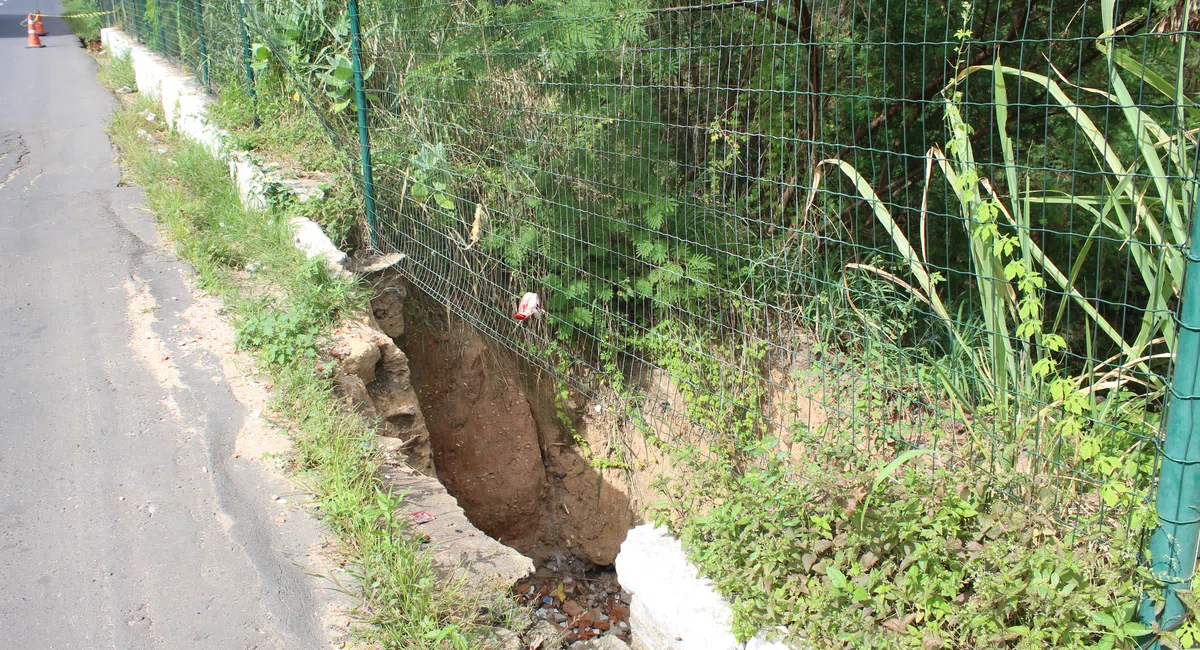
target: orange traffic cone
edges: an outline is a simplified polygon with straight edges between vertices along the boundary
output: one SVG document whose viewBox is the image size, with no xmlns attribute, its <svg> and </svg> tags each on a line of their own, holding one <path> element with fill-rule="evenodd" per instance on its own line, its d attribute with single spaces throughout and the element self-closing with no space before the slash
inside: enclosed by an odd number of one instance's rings
<svg viewBox="0 0 1200 650">
<path fill-rule="evenodd" d="M 45 47 L 42 43 L 37 32 L 32 14 L 28 14 L 26 22 L 28 26 L 28 41 L 27 48 L 40 48 Z"/>
<path fill-rule="evenodd" d="M 37 9 L 33 15 L 33 22 L 37 36 L 46 36 L 42 13 Z"/>
</svg>

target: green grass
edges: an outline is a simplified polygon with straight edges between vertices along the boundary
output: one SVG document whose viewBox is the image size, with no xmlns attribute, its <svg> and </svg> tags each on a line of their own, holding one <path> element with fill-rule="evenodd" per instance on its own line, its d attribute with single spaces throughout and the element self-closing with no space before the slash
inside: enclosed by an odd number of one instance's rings
<svg viewBox="0 0 1200 650">
<path fill-rule="evenodd" d="M 128 88 L 135 91 L 137 90 L 136 78 L 130 55 L 128 53 L 123 56 L 109 56 L 98 69 L 97 76 L 101 83 L 112 92 L 122 88 Z"/>
<path fill-rule="evenodd" d="M 256 97 L 252 99 L 247 93 L 243 84 L 235 82 L 224 84 L 221 88 L 218 104 L 211 111 L 213 122 L 232 133 L 234 147 L 250 151 L 267 151 L 284 157 L 281 163 L 294 165 L 307 170 L 333 173 L 343 170 L 323 124 L 305 109 L 304 101 L 296 90 L 275 74 L 264 71 L 256 80 Z"/>
<path fill-rule="evenodd" d="M 299 213 L 320 224 L 336 245 L 343 248 L 358 248 L 358 234 L 364 228 L 356 228 L 355 215 L 363 214 L 362 199 L 345 163 L 331 143 L 330 134 L 323 123 L 306 110 L 303 101 L 295 91 L 276 75 L 261 73 L 257 82 L 258 95 L 253 99 L 249 96 L 242 85 L 232 82 L 222 85 L 217 103 L 210 110 L 212 122 L 230 133 L 232 147 L 263 155 L 289 172 L 313 172 L 329 178 L 325 200 L 294 206 Z"/>
<path fill-rule="evenodd" d="M 479 636 L 510 613 L 501 594 L 464 593 L 456 584 L 440 584 L 430 562 L 406 528 L 405 520 L 395 518 L 400 498 L 385 491 L 375 472 L 374 430 L 335 395 L 331 373 L 333 362 L 323 350 L 324 334 L 339 321 L 362 313 L 367 297 L 354 282 L 331 276 L 322 262 L 308 260 L 292 246 L 284 210 L 248 211 L 241 206 L 223 163 L 211 158 L 201 147 L 164 132 L 157 106 L 141 98 L 114 116 L 110 134 L 121 150 L 122 168 L 128 182 L 146 186 L 146 202 L 179 255 L 195 267 L 200 285 L 223 300 L 235 323 L 239 344 L 255 353 L 258 364 L 273 384 L 273 415 L 288 424 L 294 439 L 296 480 L 309 485 L 318 498 L 320 516 L 336 536 L 361 590 L 360 639 L 389 648 L 470 648 L 479 646 Z"/>
<path fill-rule="evenodd" d="M 1103 492 L 1085 484 L 1086 498 L 1068 500 L 1044 472 L 1036 472 L 997 456 L 991 470 L 955 458 L 956 442 L 968 432 L 944 428 L 918 387 L 938 385 L 920 377 L 927 370 L 916 364 L 901 362 L 877 348 L 845 363 L 873 381 L 829 386 L 808 395 L 826 408 L 824 422 L 811 430 L 798 422 L 789 432 L 791 450 L 759 432 L 740 414 L 763 400 L 754 382 L 741 383 L 711 358 L 682 354 L 695 334 L 664 330 L 649 350 L 671 361 L 663 368 L 682 379 L 680 392 L 689 415 L 716 432 L 697 448 L 671 440 L 676 471 L 658 482 L 665 495 L 652 518 L 669 526 L 682 541 L 689 557 L 733 605 L 735 632 L 745 639 L 762 630 L 785 628 L 798 647 L 873 649 L 910 648 L 1137 648 L 1137 637 L 1148 630 L 1134 618 L 1143 593 L 1152 593 L 1157 584 L 1143 572 L 1141 532 L 1155 520 L 1151 503 L 1135 498 L 1127 509 L 1104 508 Z M 880 386 L 914 386 L 902 396 L 878 390 Z M 737 358 L 744 351 L 709 346 L 724 358 Z M 1200 639 L 1191 611 L 1186 633 Z M 931 441 L 936 449 L 912 449 L 913 441 Z M 719 391 L 723 401 L 715 407 L 705 397 Z M 887 322 L 889 331 L 901 331 L 902 324 Z M 837 412 L 837 405 L 852 405 L 853 411 Z"/>
</svg>

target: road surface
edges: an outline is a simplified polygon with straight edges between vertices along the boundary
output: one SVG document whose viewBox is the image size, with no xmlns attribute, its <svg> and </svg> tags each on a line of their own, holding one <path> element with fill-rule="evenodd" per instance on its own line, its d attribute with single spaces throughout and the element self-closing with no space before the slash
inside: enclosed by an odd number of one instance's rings
<svg viewBox="0 0 1200 650">
<path fill-rule="evenodd" d="M 273 495 L 289 490 L 254 461 L 233 457 L 233 445 L 244 415 L 212 358 L 206 353 L 182 350 L 175 329 L 192 298 L 180 263 L 162 250 L 149 215 L 136 209 L 140 190 L 118 186 L 120 175 L 104 127 L 116 101 L 95 81 L 95 63 L 61 21 L 49 18 L 45 49 L 26 49 L 26 30 L 17 23 L 37 5 L 48 13 L 61 13 L 44 0 L 4 0 L 0 5 L 0 337 L 0 646 L 6 649 L 111 648 L 229 649 L 329 647 L 320 612 L 327 603 L 324 588 L 305 574 L 303 551 L 320 540 L 316 526 L 285 535 L 269 513 Z M 129 292 L 144 291 L 158 306 L 151 328 L 176 366 L 179 379 L 158 377 L 134 352 Z"/>
</svg>

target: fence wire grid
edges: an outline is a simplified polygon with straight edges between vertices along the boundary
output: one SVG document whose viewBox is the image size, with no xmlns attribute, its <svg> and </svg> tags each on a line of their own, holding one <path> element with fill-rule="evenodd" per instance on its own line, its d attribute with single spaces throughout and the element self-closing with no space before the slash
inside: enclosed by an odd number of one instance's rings
<svg viewBox="0 0 1200 650">
<path fill-rule="evenodd" d="M 680 3 L 675 0 L 574 0 L 452 1 L 362 0 L 363 70 L 373 165 L 377 247 L 405 255 L 397 268 L 426 293 L 569 390 L 602 403 L 671 446 L 693 445 L 720 459 L 772 440 L 808 450 L 812 441 L 840 440 L 862 454 L 885 458 L 912 447 L 936 449 L 942 458 L 983 471 L 1006 494 L 1081 530 L 1124 519 L 1153 496 L 1192 223 L 1196 202 L 1200 10 L 1192 0 L 1047 2 L 1000 0 L 954 3 L 807 0 Z M 114 18 L 149 46 L 193 69 L 211 89 L 253 91 L 260 75 L 280 74 L 320 115 L 347 161 L 359 161 L 350 30 L 344 0 L 113 0 Z M 539 294 L 545 317 L 515 322 L 516 304 L 527 291 Z"/>
</svg>

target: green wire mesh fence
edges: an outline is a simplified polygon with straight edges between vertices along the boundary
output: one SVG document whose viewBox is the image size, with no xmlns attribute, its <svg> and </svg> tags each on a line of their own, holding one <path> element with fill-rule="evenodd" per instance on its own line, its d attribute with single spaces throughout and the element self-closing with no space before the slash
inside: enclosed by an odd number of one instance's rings
<svg viewBox="0 0 1200 650">
<path fill-rule="evenodd" d="M 373 150 L 378 247 L 405 255 L 397 268 L 417 286 L 561 387 L 602 403 L 670 447 L 694 446 L 710 458 L 730 460 L 768 439 L 795 445 L 837 441 L 863 455 L 885 457 L 913 447 L 935 449 L 945 461 L 976 468 L 999 490 L 1080 530 L 1129 521 L 1153 493 L 1191 219 L 1196 202 L 1200 11 L 1193 0 L 1043 3 L 995 0 L 962 3 L 744 0 L 690 4 L 651 0 L 371 1 L 362 2 L 363 74 Z M 350 30 L 344 2 L 284 0 L 119 0 L 116 15 L 142 42 L 205 75 L 214 90 L 254 91 L 256 70 L 285 80 L 272 87 L 305 98 L 348 161 L 359 160 Z M 545 317 L 514 321 L 518 300 L 536 292 Z"/>
<path fill-rule="evenodd" d="M 247 93 L 252 87 L 252 80 L 246 75 L 254 62 L 247 60 L 245 48 L 249 43 L 247 24 L 240 15 L 241 4 L 235 0 L 103 0 L 97 3 L 98 10 L 112 12 L 107 24 L 119 24 L 153 51 L 177 61 L 196 74 L 198 80 L 216 94 L 228 86 Z"/>
</svg>

